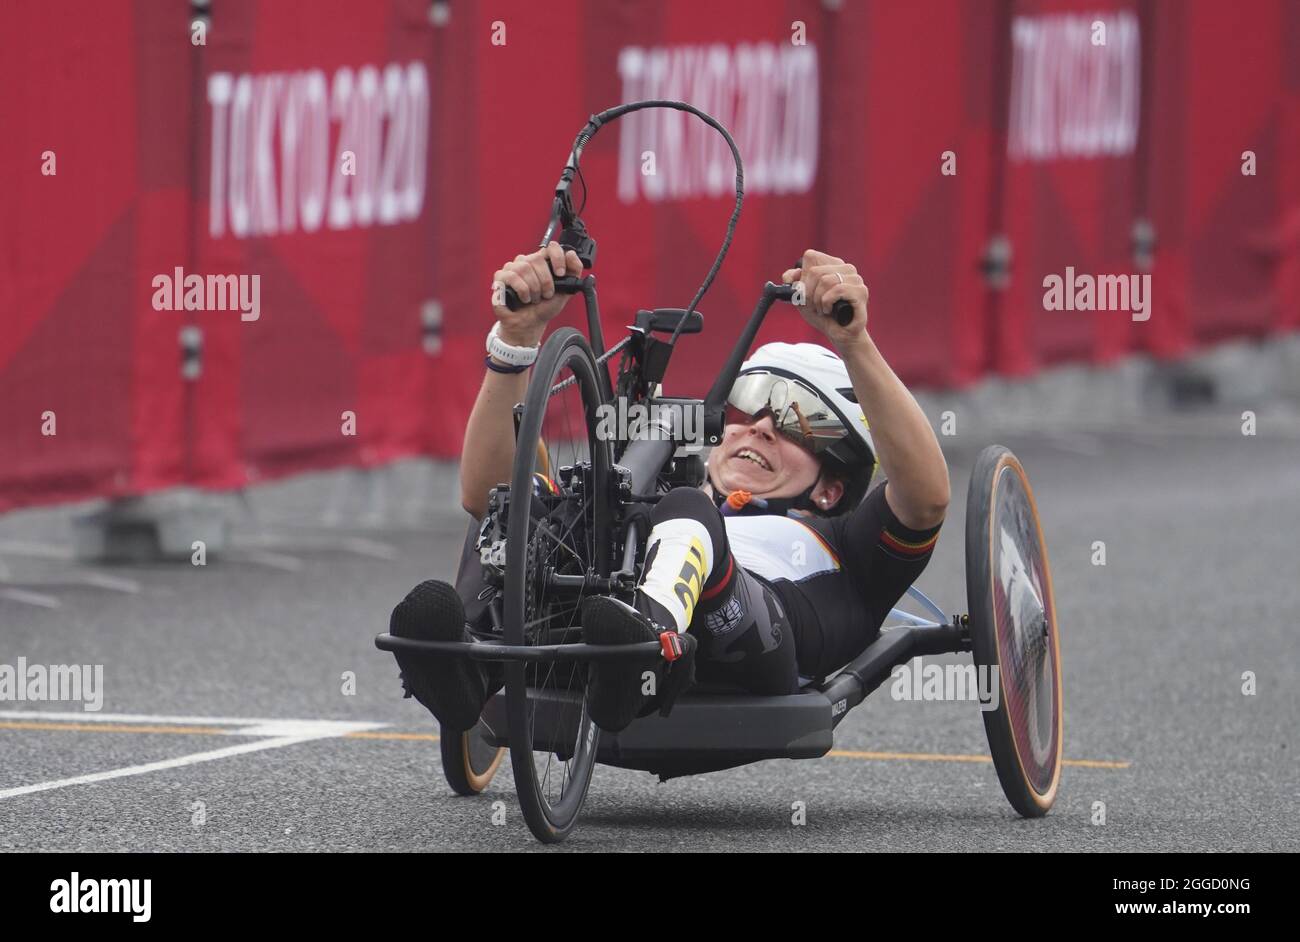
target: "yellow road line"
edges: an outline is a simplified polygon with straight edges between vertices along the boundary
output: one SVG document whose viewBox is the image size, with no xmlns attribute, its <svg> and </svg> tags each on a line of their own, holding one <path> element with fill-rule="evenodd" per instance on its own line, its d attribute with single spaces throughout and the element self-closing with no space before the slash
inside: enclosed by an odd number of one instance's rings
<svg viewBox="0 0 1300 942">
<path fill-rule="evenodd" d="M 889 752 L 874 752 L 839 750 L 832 750 L 827 754 L 833 757 L 850 758 L 866 760 L 938 761 L 959 762 L 991 762 L 988 756 L 954 754 L 932 754 Z"/>
<path fill-rule="evenodd" d="M 414 741 L 427 741 L 436 742 L 441 738 L 436 735 L 424 733 L 376 732 L 363 732 L 344 733 L 343 738 Z"/>
<path fill-rule="evenodd" d="M 1088 768 L 1113 769 L 1128 769 L 1132 763 L 1125 761 L 1099 760 L 1072 760 L 1066 759 L 1061 762 L 1065 766 Z"/>
<path fill-rule="evenodd" d="M 992 763 L 991 757 L 986 755 L 942 754 L 832 750 L 827 755 L 834 757 L 874 760 L 927 761 L 981 763 Z M 1128 769 L 1131 763 L 1124 761 L 1062 759 L 1062 765 L 1075 767 L 1113 769 Z"/>
<path fill-rule="evenodd" d="M 0 721 L 0 730 L 59 731 L 155 734 L 200 735 L 238 735 L 237 730 L 195 726 L 137 725 L 96 723 L 86 724 L 59 722 L 20 722 Z M 991 763 L 991 757 L 984 755 L 831 750 L 827 756 L 863 760 Z M 359 731 L 345 734 L 340 738 L 389 741 L 414 741 L 437 742 L 440 737 L 430 733 Z M 1106 760 L 1064 759 L 1062 765 L 1083 768 L 1121 770 L 1130 768 L 1131 762 Z"/>
<path fill-rule="evenodd" d="M 172 725 L 145 725 L 94 723 L 83 724 L 62 722 L 28 722 L 4 721 L 0 724 L 0 729 L 7 730 L 59 731 L 90 732 L 127 733 L 198 735 L 225 735 L 230 731 L 215 727 Z"/>
</svg>

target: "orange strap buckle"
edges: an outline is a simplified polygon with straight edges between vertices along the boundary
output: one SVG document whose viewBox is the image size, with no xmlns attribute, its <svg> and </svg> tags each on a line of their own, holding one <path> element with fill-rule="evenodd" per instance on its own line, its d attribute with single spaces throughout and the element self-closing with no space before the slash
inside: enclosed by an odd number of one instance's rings
<svg viewBox="0 0 1300 942">
<path fill-rule="evenodd" d="M 751 492 L 744 490 L 737 490 L 730 493 L 725 502 L 734 510 L 738 511 L 748 504 L 752 498 Z"/>
<path fill-rule="evenodd" d="M 681 639 L 676 631 L 664 631 L 659 635 L 659 639 L 662 655 L 667 662 L 674 662 L 685 654 L 685 646 Z"/>
</svg>

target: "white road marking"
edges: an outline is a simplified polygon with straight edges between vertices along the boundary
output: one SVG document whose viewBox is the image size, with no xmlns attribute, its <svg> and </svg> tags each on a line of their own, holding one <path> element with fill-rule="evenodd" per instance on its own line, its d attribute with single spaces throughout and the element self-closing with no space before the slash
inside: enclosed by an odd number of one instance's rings
<svg viewBox="0 0 1300 942">
<path fill-rule="evenodd" d="M 396 548 L 389 544 L 362 537 L 350 537 L 341 541 L 341 547 L 355 554 L 371 558 L 388 561 L 394 560 L 399 556 Z"/>
<path fill-rule="evenodd" d="M 53 544 L 33 541 L 0 539 L 0 553 L 4 553 L 31 558 L 40 558 L 58 560 L 74 560 L 76 551 L 72 545 Z"/>
<path fill-rule="evenodd" d="M 77 574 L 81 581 L 88 585 L 112 591 L 116 591 L 131 594 L 138 594 L 141 588 L 140 583 L 136 580 L 124 578 L 96 572 L 85 572 Z"/>
<path fill-rule="evenodd" d="M 0 719 L 69 722 L 100 722 L 113 724 L 219 726 L 244 727 L 291 726 L 296 729 L 337 730 L 341 733 L 381 728 L 389 724 L 365 721 L 319 720 L 283 718 L 182 716 L 170 715 L 107 713 L 98 712 L 29 710 L 25 711 L 0 710 Z M 269 734 L 258 734 L 232 731 L 232 735 L 288 735 L 277 731 Z"/>
<path fill-rule="evenodd" d="M 256 752 L 383 728 L 389 724 L 354 721 L 177 716 L 39 711 L 0 711 L 0 719 L 55 722 L 62 721 L 82 723 L 126 723 L 146 725 L 189 725 L 197 727 L 229 726 L 228 735 L 258 737 L 257 741 L 182 756 L 165 760 L 0 790 L 0 800 L 57 789 L 178 768 Z"/>
<path fill-rule="evenodd" d="M 59 608 L 61 604 L 59 599 L 55 596 L 13 588 L 0 589 L 0 598 L 6 598 L 12 601 L 33 606 L 54 609 Z"/>
<path fill-rule="evenodd" d="M 329 532 L 322 535 L 314 531 L 320 528 L 303 526 L 296 529 L 307 531 L 303 536 L 290 537 L 270 534 L 261 534 L 241 540 L 238 545 L 242 549 L 250 552 L 256 549 L 271 551 L 283 549 L 292 549 L 302 552 L 343 552 L 370 558 L 388 561 L 398 558 L 399 552 L 393 545 L 365 537 L 345 535 Z"/>
<path fill-rule="evenodd" d="M 64 779 L 44 782 L 26 786 L 0 790 L 0 800 L 67 787 L 93 783 L 181 767 L 249 753 L 303 743 L 319 737 L 285 737 L 277 739 L 266 739 L 221 749 L 187 755 L 173 759 L 122 768 Z"/>
<path fill-rule="evenodd" d="M 1048 435 L 1044 437 L 1045 443 L 1061 451 L 1071 454 L 1087 457 L 1096 457 L 1103 453 L 1104 447 L 1095 436 L 1084 433 L 1067 434 L 1062 433 Z"/>
<path fill-rule="evenodd" d="M 288 572 L 300 572 L 303 568 L 303 562 L 298 558 L 284 554 L 255 549 L 233 548 L 224 554 L 227 559 L 249 563 Z"/>
</svg>

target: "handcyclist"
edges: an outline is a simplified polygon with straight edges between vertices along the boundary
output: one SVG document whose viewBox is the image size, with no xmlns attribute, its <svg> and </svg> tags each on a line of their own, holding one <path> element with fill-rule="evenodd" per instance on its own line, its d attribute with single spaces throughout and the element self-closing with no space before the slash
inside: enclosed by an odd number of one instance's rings
<svg viewBox="0 0 1300 942">
<path fill-rule="evenodd" d="M 949 502 L 948 469 L 933 430 L 914 398 L 885 361 L 868 332 L 868 289 L 852 264 L 810 249 L 799 267 L 783 272 L 782 283 L 803 282 L 801 314 L 831 345 L 767 343 L 745 361 L 729 395 L 723 440 L 707 456 L 707 481 L 700 489 L 677 487 L 652 505 L 643 576 L 631 605 L 605 595 L 585 600 L 580 611 L 584 637 L 591 644 L 635 644 L 671 632 L 692 665 L 686 681 L 729 684 L 762 696 L 795 693 L 804 679 L 825 677 L 850 661 L 875 639 L 890 609 L 927 565 Z M 496 303 L 484 379 L 466 427 L 461 465 L 462 504 L 467 513 L 482 518 L 491 487 L 511 477 L 514 454 L 513 405 L 525 398 L 528 371 L 549 321 L 561 312 L 571 295 L 555 293 L 553 278 L 583 273 L 578 257 L 552 241 L 545 249 L 518 256 L 494 274 L 494 301 L 508 285 L 525 304 L 516 312 Z M 501 668 L 469 660 L 397 654 L 407 692 L 432 711 L 447 730 L 469 729 L 500 682 Z M 470 640 L 463 601 L 450 584 L 430 580 L 413 590 L 393 611 L 392 634 L 424 640 Z M 658 706 L 658 697 L 645 694 L 644 666 L 594 661 L 588 689 L 589 714 L 599 727 L 615 732 Z M 841 298 L 852 304 L 853 320 L 843 327 L 828 313 Z M 885 471 L 886 483 L 867 491 L 877 465 Z"/>
</svg>

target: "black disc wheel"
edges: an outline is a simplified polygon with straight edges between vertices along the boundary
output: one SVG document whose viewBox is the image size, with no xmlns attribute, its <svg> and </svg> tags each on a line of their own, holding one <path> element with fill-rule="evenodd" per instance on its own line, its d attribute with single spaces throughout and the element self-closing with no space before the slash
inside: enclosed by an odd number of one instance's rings
<svg viewBox="0 0 1300 942">
<path fill-rule="evenodd" d="M 614 493 L 610 445 L 598 432 L 599 409 L 608 390 L 608 376 L 601 377 L 587 340 L 573 328 L 561 328 L 546 341 L 534 366 L 519 426 L 507 524 L 503 637 L 506 644 L 529 645 L 581 642 L 578 612 L 584 595 L 572 582 L 585 574 L 609 577 L 613 552 L 611 534 Z M 577 662 L 506 662 L 506 697 L 512 767 L 521 810 L 532 833 L 544 843 L 560 842 L 571 832 L 579 816 L 595 764 L 599 732 L 587 713 L 588 666 Z"/>
<path fill-rule="evenodd" d="M 1063 730 L 1063 709 L 1059 638 L 1050 568 L 1035 501 L 1026 473 L 1014 454 L 1002 446 L 989 446 L 979 455 L 969 484 L 966 527 L 967 588 L 973 655 L 978 669 L 996 670 L 999 700 L 995 709 L 985 709 L 983 716 L 992 757 L 1004 794 L 1023 817 L 1044 816 L 1055 801 L 1060 780 Z"/>
</svg>

